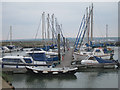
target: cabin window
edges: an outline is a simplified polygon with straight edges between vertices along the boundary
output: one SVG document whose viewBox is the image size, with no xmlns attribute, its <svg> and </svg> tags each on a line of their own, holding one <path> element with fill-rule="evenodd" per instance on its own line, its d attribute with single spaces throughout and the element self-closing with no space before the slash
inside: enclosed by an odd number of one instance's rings
<svg viewBox="0 0 120 90">
<path fill-rule="evenodd" d="M 87 53 L 82 53 L 85 55 Z"/>
<path fill-rule="evenodd" d="M 23 62 L 19 59 L 11 58 L 3 58 L 2 61 L 5 62 L 14 62 L 18 63 Z"/>
<path fill-rule="evenodd" d="M 87 60 L 94 60 L 94 57 L 91 57 Z"/>
<path fill-rule="evenodd" d="M 26 63 L 32 63 L 32 60 L 29 58 L 22 58 L 24 59 Z"/>
<path fill-rule="evenodd" d="M 97 51 L 96 49 L 96 52 L 100 52 L 99 48 Z"/>
<path fill-rule="evenodd" d="M 34 48 L 29 51 L 42 51 L 41 48 Z"/>
<path fill-rule="evenodd" d="M 38 61 L 45 61 L 46 60 L 46 56 L 45 53 L 31 53 L 28 55 L 32 56 L 33 60 Z"/>
<path fill-rule="evenodd" d="M 58 57 L 58 56 L 51 58 L 47 58 L 47 61 L 55 61 L 59 60 Z"/>
<path fill-rule="evenodd" d="M 103 49 L 104 53 L 107 53 L 107 49 L 105 49 L 107 48 Z"/>
</svg>

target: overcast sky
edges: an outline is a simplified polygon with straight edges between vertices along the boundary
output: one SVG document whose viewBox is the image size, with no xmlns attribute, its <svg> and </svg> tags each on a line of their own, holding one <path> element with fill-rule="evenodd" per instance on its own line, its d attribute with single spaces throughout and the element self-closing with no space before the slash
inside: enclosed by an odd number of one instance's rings
<svg viewBox="0 0 120 90">
<path fill-rule="evenodd" d="M 10 25 L 12 26 L 13 39 L 32 39 L 34 38 L 37 31 L 38 25 L 43 11 L 44 12 L 47 14 L 49 13 L 50 15 L 54 13 L 55 17 L 57 17 L 59 23 L 63 25 L 63 33 L 65 37 L 76 37 L 76 36 L 78 32 L 79 26 L 81 22 L 81 20 L 85 12 L 86 8 L 87 7 L 91 5 L 91 3 L 87 2 L 74 2 L 76 3 L 68 2 L 48 2 L 44 3 L 40 2 L 3 2 L 2 5 L 2 32 L 3 38 L 1 39 L 5 40 L 9 39 L 8 36 Z M 118 3 L 116 2 L 95 2 L 94 4 L 93 2 L 94 10 L 94 20 L 93 24 L 94 32 L 94 37 L 102 37 L 106 35 L 105 31 L 106 29 L 106 24 L 108 24 L 108 36 L 115 37 L 119 36 L 118 35 Z M 41 38 L 41 30 L 40 28 L 39 33 L 37 38 Z"/>
</svg>

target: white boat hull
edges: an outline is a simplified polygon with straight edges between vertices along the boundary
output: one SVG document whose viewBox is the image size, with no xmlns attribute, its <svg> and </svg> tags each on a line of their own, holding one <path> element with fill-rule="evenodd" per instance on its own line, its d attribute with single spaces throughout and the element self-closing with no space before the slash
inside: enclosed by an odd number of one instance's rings
<svg viewBox="0 0 120 90">
<path fill-rule="evenodd" d="M 59 68 L 44 68 L 46 69 L 41 68 L 37 68 L 29 66 L 26 66 L 26 68 L 28 71 L 29 72 L 36 73 L 36 74 L 49 75 L 47 74 L 51 75 L 49 74 L 53 75 L 66 74 L 64 75 L 69 74 L 73 74 L 77 72 L 75 71 L 79 68 L 71 68 L 67 69 Z"/>
</svg>

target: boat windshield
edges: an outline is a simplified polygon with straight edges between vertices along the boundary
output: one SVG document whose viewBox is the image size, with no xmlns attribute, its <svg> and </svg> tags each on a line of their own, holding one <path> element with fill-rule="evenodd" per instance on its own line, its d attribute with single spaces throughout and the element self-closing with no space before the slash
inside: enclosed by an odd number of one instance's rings
<svg viewBox="0 0 120 90">
<path fill-rule="evenodd" d="M 88 60 L 95 60 L 94 57 L 90 57 Z"/>
<path fill-rule="evenodd" d="M 29 58 L 23 58 L 26 63 L 32 63 L 32 60 Z"/>
<path fill-rule="evenodd" d="M 100 50 L 98 49 L 94 52 L 100 52 Z"/>
</svg>

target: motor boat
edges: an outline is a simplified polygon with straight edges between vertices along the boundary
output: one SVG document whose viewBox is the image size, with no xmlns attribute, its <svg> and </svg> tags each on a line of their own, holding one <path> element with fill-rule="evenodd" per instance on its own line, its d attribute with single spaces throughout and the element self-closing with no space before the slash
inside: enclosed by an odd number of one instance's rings
<svg viewBox="0 0 120 90">
<path fill-rule="evenodd" d="M 113 60 L 103 59 L 100 57 L 95 56 L 91 55 L 89 56 L 88 56 L 83 60 L 81 62 L 82 65 L 90 66 L 95 67 L 104 67 L 113 68 L 111 67 L 115 68 L 119 67 L 119 63 L 118 60 Z"/>
<path fill-rule="evenodd" d="M 4 64 L 8 64 L 8 65 L 4 65 L 4 67 L 14 68 L 18 67 L 16 68 L 25 68 L 26 65 L 22 66 L 24 65 L 18 65 L 21 64 L 35 64 L 35 65 L 39 64 L 46 65 L 46 62 L 44 61 L 34 61 L 32 57 L 20 56 L 5 56 L 1 58 L 0 59 L 0 63 Z M 10 63 L 11 65 L 9 65 Z M 12 64 L 13 64 L 14 65 L 12 65 Z"/>
<path fill-rule="evenodd" d="M 87 50 L 82 50 L 79 52 L 74 52 L 73 54 L 75 59 L 78 59 L 82 57 L 83 56 L 93 55 L 98 57 L 102 57 L 104 59 L 112 59 L 114 54 L 114 51 L 109 48 L 104 48 L 98 47 L 100 48 L 96 48 L 89 50 L 85 51 Z M 78 58 L 76 58 L 77 56 Z M 79 57 L 78 56 L 79 54 Z"/>
</svg>

